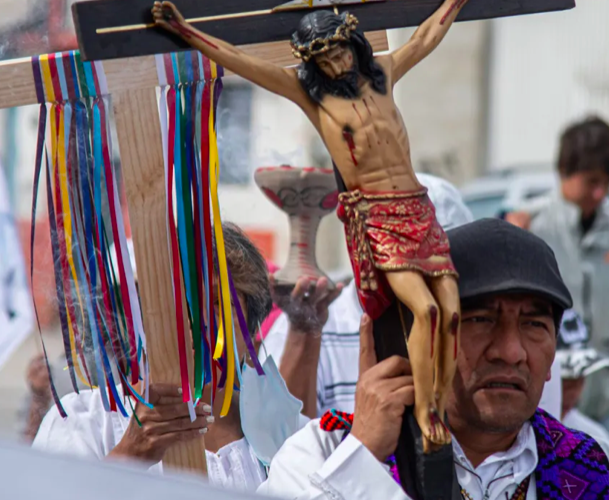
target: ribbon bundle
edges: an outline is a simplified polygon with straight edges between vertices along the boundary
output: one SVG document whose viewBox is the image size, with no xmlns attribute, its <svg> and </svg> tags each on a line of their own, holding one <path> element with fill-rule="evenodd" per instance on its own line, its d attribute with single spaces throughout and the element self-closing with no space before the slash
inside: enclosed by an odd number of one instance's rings
<svg viewBox="0 0 609 500">
<path fill-rule="evenodd" d="M 67 365 L 73 388 L 78 394 L 79 382 L 90 387 L 99 387 L 105 410 L 128 414 L 116 388 L 121 383 L 125 395 L 132 396 L 147 406 L 148 367 L 145 354 L 146 346 L 138 295 L 126 239 L 117 180 L 112 163 L 111 117 L 108 91 L 102 63 L 82 63 L 77 51 L 31 58 L 40 111 L 32 209 L 31 245 L 32 261 L 30 273 L 34 285 L 34 258 L 35 224 L 40 177 L 44 171 L 50 225 L 57 299 Z M 202 397 L 204 386 L 211 384 L 213 401 L 219 388 L 225 390 L 221 416 L 228 414 L 235 387 L 235 375 L 240 381 L 241 373 L 235 333 L 237 324 L 258 374 L 263 375 L 227 263 L 218 196 L 219 162 L 216 135 L 216 113 L 222 86 L 222 69 L 196 52 L 156 56 L 160 87 L 160 113 L 165 165 L 168 241 L 171 259 L 181 379 L 184 398 L 194 419 L 193 404 Z M 47 359 L 53 397 L 61 415 L 66 416 L 55 389 Z M 145 380 L 145 397 L 139 395 L 133 386 Z M 188 359 L 194 352 L 194 371 L 191 381 L 188 369 Z M 189 320 L 190 338 L 182 320 L 186 312 Z M 185 305 L 182 299 L 182 286 L 186 297 Z"/>
<path fill-rule="evenodd" d="M 201 398 L 204 385 L 211 383 L 213 400 L 218 389 L 225 389 L 221 415 L 226 416 L 233 396 L 236 374 L 239 380 L 241 375 L 235 339 L 235 321 L 239 326 L 252 360 L 259 374 L 265 374 L 257 358 L 227 262 L 218 199 L 219 161 L 216 136 L 216 117 L 218 102 L 222 88 L 222 69 L 197 52 L 156 55 L 158 77 L 161 88 L 160 101 L 161 124 L 165 163 L 168 232 L 172 269 L 181 376 L 184 401 L 189 402 Z M 183 281 L 195 362 L 193 375 L 194 397 L 191 393 L 187 360 L 190 351 L 184 329 L 181 290 Z"/>
<path fill-rule="evenodd" d="M 58 308 L 68 369 L 73 388 L 78 393 L 77 377 L 85 386 L 99 386 L 105 410 L 127 413 L 117 391 L 118 382 L 122 384 L 125 393 L 145 402 L 133 386 L 146 377 L 145 339 L 137 290 L 128 252 L 117 183 L 111 159 L 113 148 L 110 130 L 110 114 L 105 76 L 101 63 L 82 63 L 77 52 L 69 52 L 31 58 L 40 111 L 32 209 L 31 248 L 31 279 L 34 286 L 34 246 L 37 197 L 41 174 L 45 174 Z M 53 397 L 62 416 L 66 416 L 52 382 Z M 115 249 L 116 259 L 111 258 L 111 245 Z"/>
</svg>

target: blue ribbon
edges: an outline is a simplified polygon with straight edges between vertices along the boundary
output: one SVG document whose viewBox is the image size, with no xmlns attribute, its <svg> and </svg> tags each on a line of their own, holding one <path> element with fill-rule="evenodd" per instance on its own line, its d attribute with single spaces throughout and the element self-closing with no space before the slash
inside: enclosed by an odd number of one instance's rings
<svg viewBox="0 0 609 500">
<path fill-rule="evenodd" d="M 101 118 L 99 108 L 99 104 L 96 100 L 93 105 L 93 148 L 94 152 L 93 171 L 94 178 L 93 183 L 93 190 L 95 209 L 95 213 L 101 217 L 102 212 L 101 195 L 101 174 L 103 167 L 102 140 L 101 135 Z M 99 312 L 95 316 L 95 331 L 92 336 L 94 344 L 94 351 L 96 362 L 96 368 L 99 386 L 105 411 L 110 411 L 110 406 L 105 386 L 105 378 L 101 368 L 103 362 L 101 358 L 101 352 L 105 350 L 99 319 L 103 313 Z M 101 221 L 98 217 L 97 222 L 97 227 L 100 237 L 100 244 L 103 248 L 103 231 L 101 225 Z M 92 267 L 95 267 L 95 255 L 89 255 L 92 259 Z M 98 290 L 92 276 L 92 287 L 94 291 Z M 91 69 L 85 64 L 85 72 Z"/>
</svg>

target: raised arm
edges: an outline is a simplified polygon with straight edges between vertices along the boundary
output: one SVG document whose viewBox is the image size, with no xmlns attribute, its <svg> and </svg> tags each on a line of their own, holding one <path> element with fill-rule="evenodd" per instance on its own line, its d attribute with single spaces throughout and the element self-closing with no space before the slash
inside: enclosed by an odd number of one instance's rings
<svg viewBox="0 0 609 500">
<path fill-rule="evenodd" d="M 210 59 L 232 72 L 272 92 L 287 98 L 303 108 L 311 105 L 308 97 L 301 86 L 294 69 L 285 69 L 277 65 L 249 55 L 228 43 L 203 33 L 191 26 L 172 3 L 167 1 L 161 2 L 156 0 L 152 11 L 156 25 L 161 27 L 179 36 L 193 47 Z"/>
<path fill-rule="evenodd" d="M 426 57 L 438 46 L 445 36 L 461 10 L 468 0 L 445 0 L 441 7 L 420 26 L 409 41 L 391 54 L 393 70 L 392 73 L 392 84 L 396 83 L 411 69 Z"/>
</svg>

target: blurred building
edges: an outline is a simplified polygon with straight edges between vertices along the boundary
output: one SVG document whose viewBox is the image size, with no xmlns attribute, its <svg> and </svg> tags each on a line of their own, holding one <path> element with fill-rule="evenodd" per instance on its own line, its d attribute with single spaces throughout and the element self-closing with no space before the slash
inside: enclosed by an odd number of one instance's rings
<svg viewBox="0 0 609 500">
<path fill-rule="evenodd" d="M 557 152 L 557 137 L 567 123 L 590 114 L 596 114 L 609 120 L 609 33 L 606 28 L 609 17 L 609 3 L 592 0 L 580 0 L 573 11 L 508 19 L 492 23 L 491 49 L 489 73 L 488 133 L 489 145 L 486 164 L 492 168 L 512 165 L 552 162 Z"/>
</svg>

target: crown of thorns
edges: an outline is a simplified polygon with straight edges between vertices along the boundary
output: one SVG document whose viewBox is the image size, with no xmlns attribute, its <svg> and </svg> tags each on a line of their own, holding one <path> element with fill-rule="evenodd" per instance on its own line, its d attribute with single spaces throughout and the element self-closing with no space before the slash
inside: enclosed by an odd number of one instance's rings
<svg viewBox="0 0 609 500">
<path fill-rule="evenodd" d="M 324 38 L 317 38 L 310 42 L 304 45 L 298 45 L 291 41 L 293 55 L 297 58 L 307 62 L 313 57 L 327 52 L 338 44 L 349 40 L 352 34 L 357 28 L 358 24 L 358 20 L 353 14 L 347 14 L 343 24 L 337 28 L 334 35 Z"/>
</svg>

